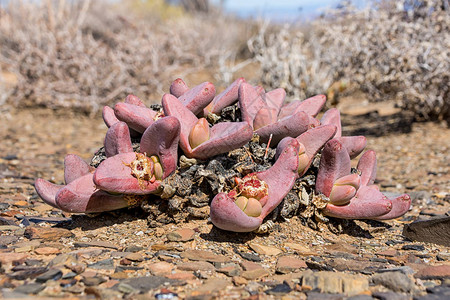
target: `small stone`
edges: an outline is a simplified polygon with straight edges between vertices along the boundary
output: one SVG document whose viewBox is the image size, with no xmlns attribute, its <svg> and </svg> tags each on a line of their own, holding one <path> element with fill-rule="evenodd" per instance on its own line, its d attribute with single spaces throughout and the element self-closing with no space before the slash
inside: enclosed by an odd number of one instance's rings
<svg viewBox="0 0 450 300">
<path fill-rule="evenodd" d="M 103 241 L 92 241 L 90 242 L 74 242 L 74 247 L 81 248 L 95 247 L 106 248 L 117 250 L 118 248 L 117 246 L 109 242 Z"/>
<path fill-rule="evenodd" d="M 242 272 L 241 276 L 246 279 L 249 280 L 254 280 L 262 278 L 270 275 L 269 271 L 268 271 L 264 269 L 254 269 L 256 270 L 246 271 Z"/>
<path fill-rule="evenodd" d="M 139 246 L 133 245 L 129 246 L 124 249 L 124 252 L 138 252 L 144 249 L 144 248 Z"/>
<path fill-rule="evenodd" d="M 425 247 L 422 245 L 412 244 L 408 244 L 410 245 L 405 245 L 400 249 L 404 250 L 408 250 L 423 251 L 425 250 Z"/>
<path fill-rule="evenodd" d="M 297 257 L 287 255 L 289 256 L 283 256 L 279 257 L 277 263 L 276 268 L 276 272 L 284 274 L 296 271 L 302 268 L 307 268 L 306 262 L 303 260 L 297 258 Z"/>
<path fill-rule="evenodd" d="M 87 264 L 75 262 L 65 263 L 65 267 L 69 269 L 77 274 L 80 274 L 85 271 L 86 265 Z"/>
<path fill-rule="evenodd" d="M 4 253 L 0 253 L 0 262 L 3 264 L 14 264 L 15 262 L 24 261 L 28 256 L 27 254 L 23 253 L 14 253 L 6 252 Z"/>
<path fill-rule="evenodd" d="M 165 275 L 165 277 L 169 278 L 170 279 L 174 279 L 182 281 L 192 280 L 196 278 L 194 274 L 190 272 L 186 272 L 182 271 L 184 272 L 177 272 Z"/>
<path fill-rule="evenodd" d="M 411 292 L 414 288 L 414 283 L 411 278 L 403 273 L 399 272 L 382 272 L 384 273 L 379 273 L 372 276 L 371 279 L 374 284 L 378 284 L 382 285 L 391 290 L 395 292 Z"/>
<path fill-rule="evenodd" d="M 0 236 L 0 246 L 8 246 L 15 243 L 18 239 L 18 237 L 16 236 L 15 236 L 4 235 Z"/>
<path fill-rule="evenodd" d="M 120 260 L 119 264 L 120 262 L 120 266 L 121 265 L 127 266 L 132 264 L 132 261 L 129 260 L 125 258 L 122 258 L 124 259 Z"/>
<path fill-rule="evenodd" d="M 20 226 L 16 225 L 0 225 L 0 231 L 17 231 L 15 230 L 20 229 Z"/>
<path fill-rule="evenodd" d="M 184 258 L 188 258 L 189 260 L 200 261 L 204 261 L 222 263 L 227 262 L 229 259 L 224 256 L 215 254 L 213 252 L 200 250 L 188 250 L 184 252 L 180 255 Z"/>
<path fill-rule="evenodd" d="M 197 295 L 200 294 L 211 294 L 218 291 L 223 290 L 230 284 L 227 280 L 217 278 L 213 278 L 205 281 L 203 285 L 202 285 L 196 290 L 192 293 Z"/>
<path fill-rule="evenodd" d="M 61 278 L 62 277 L 62 273 L 61 270 L 57 269 L 51 269 L 46 272 L 40 275 L 36 278 L 36 282 L 44 283 L 45 282 L 49 280 L 57 280 Z"/>
<path fill-rule="evenodd" d="M 249 246 L 252 250 L 261 255 L 274 256 L 275 256 L 279 254 L 283 252 L 279 249 L 271 246 L 267 246 L 256 243 L 249 243 Z"/>
<path fill-rule="evenodd" d="M 68 264 L 74 262 L 74 263 L 77 262 L 76 258 L 72 255 L 65 253 L 57 256 L 50 261 L 49 266 L 55 266 Z"/>
<path fill-rule="evenodd" d="M 82 281 L 86 286 L 97 286 L 102 283 L 106 281 L 106 279 L 102 277 L 85 277 L 87 278 L 83 278 Z"/>
<path fill-rule="evenodd" d="M 263 269 L 263 267 L 261 265 L 254 262 L 248 261 L 241 261 L 240 264 L 242 268 L 246 271 L 250 271 L 258 269 Z"/>
<path fill-rule="evenodd" d="M 427 280 L 434 279 L 442 279 L 449 278 L 450 276 L 450 265 L 437 265 L 435 266 L 428 266 L 422 269 L 415 274 L 414 277 L 422 279 L 429 279 Z"/>
<path fill-rule="evenodd" d="M 229 264 L 224 265 L 219 269 L 217 269 L 217 272 L 222 273 L 230 277 L 238 276 L 240 275 L 242 271 L 238 264 L 231 263 Z"/>
<path fill-rule="evenodd" d="M 51 228 L 41 227 L 37 227 L 31 226 L 26 228 L 25 232 L 25 236 L 29 238 L 30 239 L 42 239 L 48 241 L 52 241 L 57 240 L 63 237 L 72 237 L 73 233 L 70 231 L 66 229 L 62 228 L 57 228 L 49 227 Z"/>
<path fill-rule="evenodd" d="M 243 258 L 249 261 L 256 262 L 261 262 L 262 260 L 259 256 L 252 253 L 248 253 L 240 252 L 238 251 L 237 253 Z"/>
<path fill-rule="evenodd" d="M 440 218 L 422 221 L 415 221 L 409 224 L 406 224 L 403 230 L 403 235 L 407 238 L 413 241 L 417 241 L 424 242 L 433 243 L 446 246 L 450 246 L 450 230 L 447 229 L 450 227 L 450 217 L 444 217 Z"/>
<path fill-rule="evenodd" d="M 296 254 L 304 256 L 315 255 L 316 253 L 314 252 L 309 248 L 303 245 L 295 243 L 290 243 L 288 242 L 283 245 L 287 250 L 291 250 L 295 252 Z"/>
<path fill-rule="evenodd" d="M 386 250 L 379 252 L 378 252 L 375 254 L 379 256 L 394 257 L 399 255 L 399 251 L 392 249 L 388 249 L 390 250 Z"/>
<path fill-rule="evenodd" d="M 288 284 L 282 283 L 284 284 L 279 284 L 270 289 L 265 291 L 266 294 L 273 295 L 280 295 L 289 293 L 293 290 L 291 288 Z"/>
<path fill-rule="evenodd" d="M 151 273 L 151 274 L 159 276 L 171 273 L 172 269 L 173 271 L 174 266 L 173 264 L 162 261 L 160 262 L 152 263 L 148 265 L 147 264 L 147 268 Z"/>
<path fill-rule="evenodd" d="M 19 286 L 18 287 L 14 289 L 14 292 L 25 294 L 32 294 L 34 295 L 38 293 L 44 289 L 45 287 L 45 285 L 38 283 L 29 283 L 31 284 L 26 284 Z"/>
<path fill-rule="evenodd" d="M 35 249 L 35 253 L 39 255 L 52 255 L 59 254 L 60 252 L 60 250 L 56 248 L 50 247 L 40 247 Z"/>
<path fill-rule="evenodd" d="M 48 271 L 48 269 L 44 267 L 35 267 L 21 266 L 17 266 L 12 269 L 13 272 L 7 275 L 10 278 L 17 280 L 24 280 L 29 278 L 33 278 L 39 275 Z"/>
<path fill-rule="evenodd" d="M 121 282 L 117 285 L 117 289 L 121 292 L 125 294 L 138 293 L 140 292 L 140 290 L 135 288 L 129 284 Z"/>
<path fill-rule="evenodd" d="M 136 262 L 140 262 L 144 261 L 144 257 L 140 253 L 134 252 L 135 253 L 131 253 L 126 256 L 125 259 Z"/>
<path fill-rule="evenodd" d="M 199 261 L 197 262 L 188 262 L 177 265 L 177 269 L 187 271 L 215 271 L 215 268 L 211 263 L 203 261 Z"/>
<path fill-rule="evenodd" d="M 165 285 L 174 285 L 178 283 L 178 281 L 164 277 L 156 276 L 148 276 L 146 277 L 141 277 L 125 279 L 119 284 L 126 284 L 130 286 L 134 289 L 139 291 L 142 293 L 146 293 L 153 289 L 159 288 L 160 286 Z"/>
<path fill-rule="evenodd" d="M 236 276 L 232 278 L 233 283 L 237 286 L 243 285 L 247 285 L 248 284 L 248 280 L 240 276 Z"/>
<path fill-rule="evenodd" d="M 376 299 L 385 300 L 410 300 L 411 298 L 411 297 L 405 294 L 392 292 L 373 292 L 372 296 L 376 298 Z"/>
<path fill-rule="evenodd" d="M 167 238 L 169 241 L 176 242 L 184 242 L 188 241 L 193 240 L 195 233 L 195 231 L 191 229 L 183 228 L 167 234 Z"/>
<path fill-rule="evenodd" d="M 72 255 L 76 255 L 77 257 L 90 258 L 96 257 L 103 253 L 104 250 L 99 248 L 82 248 L 84 249 L 75 250 L 68 253 L 68 254 Z"/>
<path fill-rule="evenodd" d="M 302 288 L 306 288 L 312 290 L 316 289 L 322 293 L 326 293 L 337 294 L 344 293 L 350 296 L 358 294 L 368 289 L 369 286 L 368 281 L 365 277 L 362 277 L 354 275 L 350 275 L 345 273 L 324 271 L 318 272 L 309 272 L 304 274 L 302 281 Z"/>
<path fill-rule="evenodd" d="M 109 270 L 114 269 L 114 263 L 113 259 L 104 259 L 92 264 L 89 264 L 88 267 L 94 269 L 102 269 Z"/>
</svg>

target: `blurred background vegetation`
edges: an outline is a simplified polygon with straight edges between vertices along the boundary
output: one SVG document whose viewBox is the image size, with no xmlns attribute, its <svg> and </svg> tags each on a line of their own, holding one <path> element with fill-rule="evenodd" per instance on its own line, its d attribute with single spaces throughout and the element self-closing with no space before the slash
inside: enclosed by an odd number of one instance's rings
<svg viewBox="0 0 450 300">
<path fill-rule="evenodd" d="M 223 10 L 224 1 L 192 0 L 119 0 L 114 1 L 68 0 L 43 0 L 39 1 L 0 1 L 0 106 L 65 108 L 95 115 L 105 104 L 113 104 L 130 93 L 136 94 L 148 104 L 158 102 L 175 77 L 183 77 L 191 86 L 204 81 L 210 81 L 222 88 L 241 75 L 254 84 L 261 84 L 267 89 L 284 87 L 291 98 L 304 98 L 317 94 L 327 94 L 332 105 L 337 104 L 342 96 L 363 94 L 368 101 L 395 101 L 398 106 L 413 113 L 416 120 L 450 120 L 449 76 L 450 72 L 450 6 L 448 0 L 389 0 L 373 1 L 365 8 L 357 8 L 349 2 L 342 2 L 333 9 L 302 23 L 267 22 L 228 14 Z"/>
</svg>

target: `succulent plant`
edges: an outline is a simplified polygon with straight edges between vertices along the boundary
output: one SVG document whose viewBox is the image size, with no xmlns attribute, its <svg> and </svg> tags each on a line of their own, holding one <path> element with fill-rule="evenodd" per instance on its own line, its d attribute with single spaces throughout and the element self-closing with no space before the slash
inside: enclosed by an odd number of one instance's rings
<svg viewBox="0 0 450 300">
<path fill-rule="evenodd" d="M 258 230 L 266 219 L 284 200 L 296 184 L 308 174 L 313 176 L 315 183 L 313 194 L 316 215 L 347 219 L 373 219 L 382 220 L 400 217 L 409 209 L 411 202 L 407 194 L 393 199 L 386 198 L 374 184 L 376 173 L 376 159 L 374 151 L 368 150 L 361 156 L 356 170 L 351 168 L 350 161 L 361 153 L 367 144 L 364 136 L 342 136 L 339 110 L 333 108 L 325 112 L 320 120 L 316 118 L 325 103 L 325 96 L 320 95 L 301 101 L 285 102 L 285 93 L 282 88 L 267 92 L 261 87 L 253 86 L 240 77 L 220 94 L 215 95 L 215 87 L 208 81 L 190 89 L 182 79 L 176 79 L 170 87 L 170 93 L 163 95 L 161 105 L 148 108 L 138 97 L 131 95 L 113 108 L 103 107 L 103 118 L 108 128 L 101 157 L 95 164 L 96 158 L 89 165 L 78 156 L 69 154 L 65 159 L 65 185 L 57 185 L 42 179 L 36 179 L 35 186 L 37 193 L 48 204 L 66 211 L 86 213 L 113 210 L 140 204 L 149 196 L 176 199 L 175 190 L 181 186 L 183 190 L 179 195 L 183 196 L 188 189 L 178 177 L 194 173 L 211 183 L 201 194 L 205 196 L 210 204 L 210 219 L 215 226 L 225 230 L 243 232 Z M 236 153 L 244 153 L 252 162 L 251 166 L 242 165 L 244 158 L 239 156 L 233 166 L 226 162 L 229 157 L 236 157 Z M 256 163 L 247 153 L 251 148 L 260 153 Z M 321 157 L 317 171 L 310 171 L 310 166 Z M 222 170 L 220 175 L 212 179 L 211 170 Z M 234 117 L 229 121 L 227 113 L 231 107 Z"/>
</svg>

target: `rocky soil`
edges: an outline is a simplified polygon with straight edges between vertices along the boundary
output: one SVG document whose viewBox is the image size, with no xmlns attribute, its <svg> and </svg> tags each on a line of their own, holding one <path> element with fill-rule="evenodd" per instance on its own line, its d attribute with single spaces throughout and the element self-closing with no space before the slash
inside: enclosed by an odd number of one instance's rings
<svg viewBox="0 0 450 300">
<path fill-rule="evenodd" d="M 66 154 L 74 153 L 89 161 L 94 153 L 102 144 L 106 128 L 100 117 L 90 118 L 67 112 L 56 112 L 40 109 L 3 111 L 0 117 L 0 291 L 3 298 L 53 298 L 206 299 L 212 298 L 229 299 L 441 299 L 450 298 L 450 156 L 450 128 L 434 123 L 410 123 L 407 114 L 372 107 L 346 109 L 344 105 L 344 132 L 368 134 L 368 148 L 377 151 L 378 163 L 377 182 L 383 190 L 393 195 L 408 192 L 413 199 L 413 207 L 404 217 L 387 222 L 359 221 L 345 223 L 344 233 L 337 235 L 327 230 L 317 231 L 303 225 L 298 217 L 276 223 L 268 234 L 236 234 L 219 230 L 206 220 L 191 220 L 185 223 L 169 224 L 154 228 L 148 226 L 146 213 L 138 208 L 94 215 L 64 213 L 43 203 L 32 188 L 35 178 L 42 177 L 60 184 L 63 180 L 63 159 Z M 437 219 L 426 230 L 422 224 L 409 226 L 413 221 Z M 414 241 L 410 238 L 429 241 L 434 243 Z"/>
</svg>

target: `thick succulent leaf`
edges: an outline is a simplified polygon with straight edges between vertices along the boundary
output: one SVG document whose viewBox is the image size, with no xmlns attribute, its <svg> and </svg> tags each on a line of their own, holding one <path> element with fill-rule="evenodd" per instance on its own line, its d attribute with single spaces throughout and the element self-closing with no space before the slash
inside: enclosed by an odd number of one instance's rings
<svg viewBox="0 0 450 300">
<path fill-rule="evenodd" d="M 174 81 L 173 81 L 170 87 L 170 94 L 171 94 L 178 98 L 188 91 L 189 89 L 187 85 L 181 78 L 178 78 Z"/>
<path fill-rule="evenodd" d="M 394 219 L 399 217 L 403 215 L 410 209 L 411 203 L 411 199 L 409 195 L 405 194 L 402 195 L 396 198 L 390 200 L 392 203 L 392 207 L 391 211 L 386 214 L 374 218 L 372 219 L 379 220 L 385 220 Z"/>
<path fill-rule="evenodd" d="M 131 168 L 127 165 L 136 159 L 136 153 L 132 152 L 129 153 L 122 153 L 106 159 L 99 165 L 94 174 L 93 181 L 97 187 L 97 188 L 111 193 L 136 194 L 140 195 L 153 193 L 157 191 L 160 185 L 160 181 L 157 180 L 153 182 L 143 180 L 140 186 L 138 179 L 132 175 Z"/>
<path fill-rule="evenodd" d="M 56 195 L 56 203 L 58 207 L 65 211 L 76 213 L 90 213 L 108 211 L 123 208 L 128 206 L 127 200 L 121 195 L 112 195 L 103 191 L 97 190 L 93 182 L 93 174 L 90 173 L 81 177 L 60 189 Z"/>
<path fill-rule="evenodd" d="M 328 124 L 336 126 L 337 129 L 334 137 L 340 137 L 342 136 L 342 132 L 340 114 L 339 110 L 336 108 L 331 108 L 325 112 L 320 121 L 322 125 L 328 125 Z"/>
<path fill-rule="evenodd" d="M 329 194 L 330 203 L 337 205 L 343 205 L 349 202 L 355 195 L 357 190 L 360 186 L 361 179 L 359 174 L 354 173 L 341 177 L 334 182 L 330 195 Z"/>
<path fill-rule="evenodd" d="M 210 217 L 213 224 L 217 227 L 224 230 L 236 232 L 250 232 L 257 229 L 262 223 L 263 219 L 256 217 L 251 217 L 247 215 L 235 204 L 234 200 L 225 193 L 218 193 L 214 198 L 211 203 L 210 210 Z"/>
<path fill-rule="evenodd" d="M 278 116 L 278 112 L 279 113 L 284 101 L 286 97 L 286 93 L 284 89 L 283 88 L 279 88 L 268 92 L 264 94 L 263 99 L 266 103 L 268 107 L 274 109 L 277 113 Z"/>
<path fill-rule="evenodd" d="M 131 104 L 142 107 L 146 107 L 145 104 L 136 96 L 131 94 L 126 97 L 124 102 L 130 104 Z"/>
<path fill-rule="evenodd" d="M 114 110 L 114 109 L 108 106 L 104 106 L 102 112 L 102 116 L 104 121 L 108 128 L 119 121 L 115 115 Z"/>
<path fill-rule="evenodd" d="M 184 153 L 188 156 L 192 151 L 189 142 L 189 136 L 190 132 L 194 125 L 198 122 L 198 118 L 188 109 L 175 97 L 169 94 L 165 94 L 162 99 L 162 104 L 165 116 L 172 116 L 178 119 L 180 123 L 180 146 Z"/>
<path fill-rule="evenodd" d="M 110 157 L 120 153 L 133 152 L 133 149 L 131 141 L 130 132 L 128 126 L 125 122 L 121 122 L 119 121 L 111 126 L 108 130 L 105 137 L 104 142 L 104 146 L 106 157 Z"/>
<path fill-rule="evenodd" d="M 275 108 L 263 107 L 258 111 L 258 112 L 255 117 L 253 123 L 253 130 L 257 130 L 263 127 L 274 123 L 277 122 L 277 111 Z"/>
<path fill-rule="evenodd" d="M 369 150 L 364 153 L 359 160 L 357 167 L 357 169 L 362 173 L 360 174 L 361 180 L 361 185 L 373 185 L 376 178 L 376 172 L 377 166 L 376 155 L 375 151 L 371 150 Z"/>
<path fill-rule="evenodd" d="M 296 100 L 284 105 L 280 110 L 279 119 L 283 118 L 290 115 L 297 113 L 295 112 L 303 111 L 311 116 L 315 116 L 319 113 L 326 101 L 326 95 L 318 95 L 313 97 L 306 99 L 302 101 Z"/>
<path fill-rule="evenodd" d="M 184 106 L 191 111 L 196 115 L 203 111 L 203 110 L 213 99 L 215 95 L 215 88 L 213 84 L 209 82 L 205 82 L 187 91 L 178 98 Z"/>
<path fill-rule="evenodd" d="M 272 137 L 271 146 L 276 145 L 284 138 L 288 136 L 291 137 L 296 137 L 305 132 L 310 128 L 310 120 L 308 115 L 304 112 L 298 112 L 293 115 L 280 120 L 275 123 L 268 125 L 256 130 L 256 132 L 260 137 L 260 141 L 267 143 L 269 139 L 272 133 Z"/>
<path fill-rule="evenodd" d="M 363 151 L 366 146 L 367 142 L 367 139 L 363 136 L 342 136 L 340 137 L 335 137 L 335 139 L 339 140 L 344 146 L 347 150 L 351 159 L 355 158 Z"/>
<path fill-rule="evenodd" d="M 42 200 L 47 204 L 51 206 L 56 208 L 60 208 L 56 203 L 56 195 L 59 190 L 65 186 L 63 185 L 57 185 L 50 182 L 46 180 L 39 178 L 35 180 L 35 182 L 34 186 L 37 193 Z"/>
<path fill-rule="evenodd" d="M 177 118 L 172 116 L 168 116 L 158 120 L 149 127 L 143 134 L 140 144 L 140 151 L 150 156 L 154 155 L 158 156 L 163 167 L 163 178 L 167 177 L 176 170 L 178 155 L 178 145 L 180 137 L 180 131 L 181 125 Z"/>
<path fill-rule="evenodd" d="M 84 175 L 88 174 L 90 171 L 90 166 L 80 157 L 74 154 L 69 154 L 65 156 L 64 163 L 64 175 L 65 183 L 68 184 L 73 181 Z"/>
<path fill-rule="evenodd" d="M 346 175 L 350 174 L 351 168 L 350 158 L 346 149 L 337 139 L 332 139 L 326 143 L 322 153 L 319 168 L 318 174 L 316 180 L 316 191 L 323 194 L 328 197 L 330 194 L 334 183 L 337 179 Z"/>
<path fill-rule="evenodd" d="M 392 208 L 392 202 L 376 189 L 366 186 L 361 186 L 358 190 L 355 197 L 352 198 L 348 204 L 339 206 L 338 205 L 328 204 L 327 205 L 323 212 L 328 216 L 345 219 L 372 219 L 386 214 L 390 212 Z"/>
<path fill-rule="evenodd" d="M 248 123 L 244 122 L 221 122 L 211 127 L 210 134 L 210 139 L 193 149 L 191 153 L 184 153 L 188 156 L 200 159 L 204 159 L 236 149 L 243 146 L 250 141 L 253 135 L 252 129 Z"/>
<path fill-rule="evenodd" d="M 231 105 L 238 100 L 238 91 L 240 86 L 242 82 L 245 82 L 245 78 L 241 77 L 236 80 L 222 92 L 216 96 L 214 98 L 210 104 L 204 109 L 204 116 L 206 117 L 209 113 L 220 114 L 222 110 L 226 107 Z"/>
<path fill-rule="evenodd" d="M 142 134 L 153 122 L 157 114 L 158 113 L 149 108 L 127 103 L 117 103 L 114 108 L 115 115 L 119 120 L 124 122 L 132 129 Z"/>
<path fill-rule="evenodd" d="M 265 102 L 262 98 L 260 93 L 251 85 L 243 81 L 239 88 L 239 103 L 241 111 L 242 120 L 246 122 L 253 128 L 253 121 L 256 115 L 261 108 L 266 106 Z"/>
<path fill-rule="evenodd" d="M 274 210 L 292 188 L 298 176 L 298 154 L 300 145 L 296 139 L 292 139 L 285 147 L 272 167 L 265 171 L 257 173 L 257 178 L 267 183 L 269 192 L 267 202 L 263 207 L 260 218 L 264 219 L 267 215 Z"/>
</svg>

